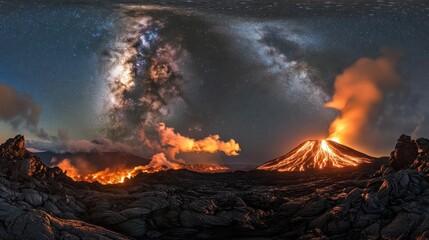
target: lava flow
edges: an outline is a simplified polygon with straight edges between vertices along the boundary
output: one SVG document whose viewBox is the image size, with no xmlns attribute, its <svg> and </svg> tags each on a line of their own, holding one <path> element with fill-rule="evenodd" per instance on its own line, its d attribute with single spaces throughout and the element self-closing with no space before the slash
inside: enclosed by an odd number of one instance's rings
<svg viewBox="0 0 429 240">
<path fill-rule="evenodd" d="M 65 172 L 67 176 L 71 177 L 73 180 L 77 181 L 98 182 L 102 184 L 112 184 L 123 183 L 127 179 L 134 177 L 140 173 L 153 173 L 170 169 L 174 170 L 185 169 L 197 172 L 204 172 L 209 173 L 220 172 L 224 172 L 229 170 L 229 168 L 224 166 L 212 165 L 204 165 L 192 164 L 188 165 L 177 163 L 171 162 L 166 159 L 164 154 L 156 154 L 152 159 L 152 160 L 149 164 L 142 166 L 137 166 L 133 168 L 127 168 L 115 170 L 108 168 L 98 172 L 87 174 L 83 174 L 79 173 L 78 169 L 73 166 L 68 159 L 65 159 L 58 164 L 57 166 L 61 168 Z"/>
<path fill-rule="evenodd" d="M 303 143 L 284 156 L 277 158 L 258 167 L 259 170 L 284 171 L 304 171 L 310 169 L 341 168 L 352 166 L 357 166 L 363 163 L 367 163 L 371 162 L 373 158 L 336 142 L 329 140 L 311 140 Z"/>
</svg>

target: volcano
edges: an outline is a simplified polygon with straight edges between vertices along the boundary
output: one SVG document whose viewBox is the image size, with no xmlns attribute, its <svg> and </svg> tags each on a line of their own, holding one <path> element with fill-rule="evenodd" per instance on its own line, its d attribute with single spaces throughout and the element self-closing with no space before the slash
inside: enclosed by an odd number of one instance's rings
<svg viewBox="0 0 429 240">
<path fill-rule="evenodd" d="M 259 170 L 280 171 L 280 172 L 289 171 L 305 171 L 311 169 L 315 169 L 342 168 L 346 167 L 357 166 L 363 163 L 370 163 L 375 158 L 365 154 L 331 140 L 310 140 L 300 144 L 300 145 L 285 155 L 268 162 L 256 168 Z"/>
</svg>

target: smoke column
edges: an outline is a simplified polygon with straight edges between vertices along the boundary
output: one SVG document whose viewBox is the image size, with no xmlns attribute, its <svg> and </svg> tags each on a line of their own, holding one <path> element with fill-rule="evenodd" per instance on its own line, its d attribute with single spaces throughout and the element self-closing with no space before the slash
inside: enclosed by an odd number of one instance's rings
<svg viewBox="0 0 429 240">
<path fill-rule="evenodd" d="M 362 58 L 349 67 L 341 74 L 336 77 L 335 84 L 335 91 L 331 101 L 326 103 L 326 107 L 336 109 L 340 111 L 339 116 L 332 122 L 330 126 L 328 139 L 357 148 L 365 148 L 364 136 L 368 131 L 372 122 L 376 119 L 383 109 L 384 100 L 386 95 L 397 89 L 402 84 L 402 80 L 398 72 L 398 66 L 401 56 L 399 53 L 390 49 L 382 49 L 382 55 L 376 59 Z"/>
</svg>

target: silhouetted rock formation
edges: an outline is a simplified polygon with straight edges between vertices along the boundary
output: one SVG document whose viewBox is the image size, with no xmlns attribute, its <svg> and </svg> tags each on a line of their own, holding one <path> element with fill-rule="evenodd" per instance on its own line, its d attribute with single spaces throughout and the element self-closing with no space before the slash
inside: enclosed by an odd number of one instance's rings
<svg viewBox="0 0 429 240">
<path fill-rule="evenodd" d="M 25 139 L 23 135 L 18 135 L 14 138 L 8 139 L 4 144 L 0 145 L 0 162 L 1 160 L 0 168 L 1 172 L 6 174 L 10 176 L 14 179 L 18 180 L 22 178 L 27 178 L 32 177 L 40 179 L 53 179 L 60 176 L 64 178 L 65 176 L 59 168 L 48 168 L 43 164 L 38 156 L 32 153 L 25 148 Z"/>
<path fill-rule="evenodd" d="M 393 169 L 397 171 L 405 168 L 410 166 L 416 158 L 418 154 L 418 149 L 417 145 L 415 141 L 411 140 L 411 137 L 403 134 L 400 137 L 397 141 L 394 151 L 393 152 L 392 150 L 390 163 L 393 168 Z"/>
<path fill-rule="evenodd" d="M 416 142 L 418 146 L 420 152 L 423 153 L 427 154 L 429 150 L 429 139 L 424 138 L 420 138 L 416 140 Z"/>
<path fill-rule="evenodd" d="M 419 150 L 417 158 L 415 160 L 411 166 L 412 169 L 417 169 L 419 173 L 420 172 L 425 174 L 429 174 L 429 140 L 424 138 L 420 138 L 416 140 Z"/>
</svg>

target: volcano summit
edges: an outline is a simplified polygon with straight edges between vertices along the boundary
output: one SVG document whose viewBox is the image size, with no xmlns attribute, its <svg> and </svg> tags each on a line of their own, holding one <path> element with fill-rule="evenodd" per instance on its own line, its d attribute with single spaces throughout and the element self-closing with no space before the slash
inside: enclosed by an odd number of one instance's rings
<svg viewBox="0 0 429 240">
<path fill-rule="evenodd" d="M 305 171 L 311 169 L 342 168 L 344 167 L 357 166 L 363 163 L 370 163 L 374 158 L 331 140 L 310 140 L 300 144 L 300 145 L 285 155 L 268 162 L 258 167 L 259 170 L 267 170 L 284 172 L 285 171 Z"/>
</svg>

